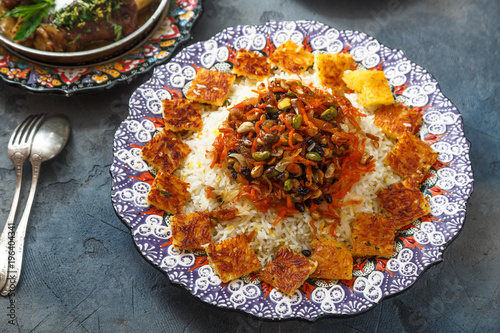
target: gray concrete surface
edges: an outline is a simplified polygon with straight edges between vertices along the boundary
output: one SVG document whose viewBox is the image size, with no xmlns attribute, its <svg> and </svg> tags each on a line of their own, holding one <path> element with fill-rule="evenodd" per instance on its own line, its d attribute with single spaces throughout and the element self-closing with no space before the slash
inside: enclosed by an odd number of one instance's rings
<svg viewBox="0 0 500 333">
<path fill-rule="evenodd" d="M 475 174 L 474 191 L 467 208 L 467 218 L 462 231 L 444 253 L 444 261 L 428 269 L 409 290 L 383 301 L 371 310 L 358 316 L 343 318 L 327 317 L 312 323 L 300 320 L 264 321 L 243 313 L 220 309 L 200 301 L 176 285 L 144 260 L 134 246 L 128 229 L 115 214 L 110 200 L 111 180 L 109 169 L 112 159 L 112 145 L 115 129 L 126 116 L 129 96 L 149 75 L 142 76 L 127 85 L 121 85 L 106 91 L 70 97 L 39 95 L 0 82 L 0 189 L 0 227 L 7 218 L 15 183 L 15 173 L 6 153 L 7 142 L 13 128 L 29 114 L 41 111 L 66 114 L 74 127 L 68 147 L 55 159 L 44 164 L 27 236 L 24 270 L 18 290 L 12 298 L 0 298 L 0 332 L 318 332 L 498 332 L 500 320 L 500 230 L 498 222 L 500 214 L 500 105 L 499 88 L 500 58 L 498 54 L 500 34 L 500 2 L 487 0 L 355 1 L 283 0 L 279 1 L 223 0 L 215 1 L 205 0 L 203 15 L 195 27 L 191 43 L 207 39 L 225 27 L 240 24 L 262 24 L 269 20 L 316 20 L 339 29 L 353 29 L 368 33 L 387 46 L 404 50 L 409 59 L 427 69 L 438 81 L 444 94 L 457 106 L 463 116 L 465 134 L 472 143 L 471 157 Z M 15 304 L 15 323 L 9 324 L 9 304 Z M 31 170 L 26 166 L 27 180 Z"/>
</svg>

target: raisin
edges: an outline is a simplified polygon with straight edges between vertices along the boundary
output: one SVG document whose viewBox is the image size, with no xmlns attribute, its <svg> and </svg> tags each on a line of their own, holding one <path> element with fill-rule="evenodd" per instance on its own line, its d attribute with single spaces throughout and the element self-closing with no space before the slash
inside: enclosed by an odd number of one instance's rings
<svg viewBox="0 0 500 333">
<path fill-rule="evenodd" d="M 237 172 L 233 170 L 231 173 L 232 177 L 235 179 L 237 179 L 238 173 Z"/>
<path fill-rule="evenodd" d="M 304 204 L 299 202 L 300 203 L 295 203 L 295 207 L 299 212 L 303 213 L 305 210 Z"/>
<path fill-rule="evenodd" d="M 247 167 L 242 167 L 241 170 L 241 174 L 245 176 L 250 176 L 251 174 L 251 170 Z"/>
<path fill-rule="evenodd" d="M 307 250 L 303 250 L 302 253 L 303 255 L 307 257 L 311 256 L 311 251 Z"/>
<path fill-rule="evenodd" d="M 323 198 L 322 197 L 318 197 L 318 198 L 313 199 L 313 201 L 316 205 L 320 205 L 323 201 Z"/>
<path fill-rule="evenodd" d="M 314 149 L 314 152 L 318 153 L 322 158 L 324 156 L 324 152 L 322 148 L 318 146 L 317 145 Z"/>
<path fill-rule="evenodd" d="M 330 194 L 325 194 L 324 197 L 327 203 L 330 204 L 333 202 L 332 198 Z"/>
<path fill-rule="evenodd" d="M 310 192 L 308 187 L 300 186 L 297 191 L 299 195 L 306 196 Z"/>
</svg>

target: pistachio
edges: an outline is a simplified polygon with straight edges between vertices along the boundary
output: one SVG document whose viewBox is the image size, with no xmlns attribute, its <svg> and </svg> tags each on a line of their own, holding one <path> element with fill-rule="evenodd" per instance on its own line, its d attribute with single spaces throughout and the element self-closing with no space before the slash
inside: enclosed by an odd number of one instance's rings
<svg viewBox="0 0 500 333">
<path fill-rule="evenodd" d="M 313 161 L 317 162 L 321 161 L 322 158 L 321 155 L 316 152 L 308 152 L 305 156 L 305 158 L 310 160 Z"/>
<path fill-rule="evenodd" d="M 264 136 L 263 140 L 267 143 L 269 144 L 273 144 L 277 142 L 279 140 L 279 136 L 271 133 L 266 133 Z"/>
<path fill-rule="evenodd" d="M 251 171 L 251 175 L 253 178 L 257 178 L 261 176 L 262 175 L 264 170 L 264 166 L 262 165 L 258 165 L 254 167 L 253 167 Z"/>
<path fill-rule="evenodd" d="M 289 191 L 293 188 L 293 184 L 292 179 L 287 179 L 284 183 L 284 189 L 285 191 Z"/>
<path fill-rule="evenodd" d="M 296 115 L 295 117 L 294 115 L 292 122 L 292 126 L 293 128 L 297 129 L 301 126 L 303 117 L 302 115 Z"/>
<path fill-rule="evenodd" d="M 291 102 L 290 98 L 284 98 L 278 103 L 278 107 L 280 110 L 284 110 L 290 108 L 291 106 Z"/>
<path fill-rule="evenodd" d="M 271 106 L 266 106 L 265 109 L 268 113 L 274 114 L 279 112 L 279 109 L 275 108 Z"/>
<path fill-rule="evenodd" d="M 264 175 L 265 176 L 268 178 L 273 178 L 277 176 L 280 172 L 273 167 L 269 167 L 269 168 L 265 170 Z"/>
<path fill-rule="evenodd" d="M 257 161 L 264 161 L 269 159 L 270 157 L 270 152 L 268 151 L 264 151 L 260 152 L 256 152 L 252 154 L 252 158 Z"/>
<path fill-rule="evenodd" d="M 324 111 L 321 115 L 321 119 L 327 121 L 331 120 L 331 119 L 336 117 L 337 115 L 337 107 L 335 106 L 331 106 L 331 107 Z"/>
</svg>

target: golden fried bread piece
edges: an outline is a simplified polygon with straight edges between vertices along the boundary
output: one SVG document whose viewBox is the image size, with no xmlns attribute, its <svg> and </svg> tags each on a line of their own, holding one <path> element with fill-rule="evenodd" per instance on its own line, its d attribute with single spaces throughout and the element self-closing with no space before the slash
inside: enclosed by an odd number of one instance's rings
<svg viewBox="0 0 500 333">
<path fill-rule="evenodd" d="M 314 278 L 331 279 L 344 279 L 349 280 L 352 278 L 353 258 L 349 249 L 342 243 L 326 235 L 320 235 L 312 241 L 312 254 L 310 259 L 319 263 L 316 269 L 310 276 Z"/>
<path fill-rule="evenodd" d="M 414 108 L 410 108 L 400 103 L 397 102 L 390 105 L 385 105 L 379 108 L 374 116 L 373 123 L 378 127 L 390 138 L 397 139 L 406 131 L 413 133 L 415 133 L 422 119 L 423 115 Z"/>
<path fill-rule="evenodd" d="M 314 55 L 292 41 L 288 40 L 277 48 L 273 53 L 269 56 L 268 61 L 272 64 L 276 66 L 281 70 L 291 74 L 300 74 L 308 68 L 312 66 L 314 62 Z"/>
<path fill-rule="evenodd" d="M 377 196 L 381 205 L 387 213 L 389 215 L 393 218 L 396 229 L 399 229 L 409 224 L 415 220 L 430 213 L 431 211 L 430 207 L 422 192 L 419 190 L 417 182 L 413 178 L 409 178 L 404 181 L 393 184 L 382 190 L 378 191 Z"/>
<path fill-rule="evenodd" d="M 184 205 L 188 198 L 189 194 L 188 190 L 189 184 L 181 180 L 177 177 L 171 174 L 159 171 L 154 180 L 147 198 L 148 203 L 170 214 L 177 214 L 181 213 Z"/>
<path fill-rule="evenodd" d="M 165 128 L 174 132 L 178 132 L 187 130 L 192 131 L 200 131 L 203 127 L 201 115 L 198 104 L 185 99 L 162 100 L 163 106 L 163 117 Z"/>
<path fill-rule="evenodd" d="M 249 244 L 247 238 L 244 234 L 240 234 L 240 235 L 208 245 L 205 249 L 207 253 L 209 262 L 224 283 L 248 274 L 261 268 L 261 264 L 256 254 Z"/>
<path fill-rule="evenodd" d="M 347 86 L 358 93 L 358 103 L 362 106 L 366 107 L 371 106 L 388 105 L 393 103 L 394 99 L 387 80 L 383 71 L 361 70 L 357 70 L 353 71 L 346 71 L 343 75 L 343 79 Z"/>
<path fill-rule="evenodd" d="M 404 178 L 410 177 L 414 179 L 419 183 L 423 180 L 424 177 L 432 166 L 437 160 L 439 154 L 435 152 L 426 142 L 409 132 L 404 132 L 399 139 L 397 143 L 389 153 L 385 159 L 385 163 L 391 167 L 399 175 Z"/>
<path fill-rule="evenodd" d="M 327 88 L 347 90 L 347 87 L 342 78 L 344 71 L 349 70 L 355 70 L 356 66 L 351 54 L 322 54 L 320 53 L 315 55 L 315 64 L 321 84 Z"/>
<path fill-rule="evenodd" d="M 229 90 L 235 79 L 234 75 L 206 69 L 199 66 L 196 76 L 186 94 L 187 98 L 193 101 L 210 104 L 217 106 L 222 106 L 227 97 Z"/>
<path fill-rule="evenodd" d="M 208 213 L 204 212 L 194 212 L 196 213 L 182 214 L 177 214 L 171 217 L 172 240 L 172 244 L 179 249 L 199 249 L 203 245 L 211 243 L 212 239 L 210 228 L 210 217 Z"/>
<path fill-rule="evenodd" d="M 237 54 L 234 61 L 233 72 L 234 74 L 248 77 L 254 79 L 258 80 L 262 80 L 268 77 L 270 73 L 270 66 L 268 62 L 266 57 L 256 52 L 243 49 L 240 49 Z"/>
<path fill-rule="evenodd" d="M 314 271 L 318 265 L 317 262 L 311 260 L 300 254 L 298 254 L 284 245 L 273 257 L 272 261 L 270 261 L 258 275 L 260 279 L 278 289 L 286 294 L 290 295 L 294 293 L 306 280 Z"/>
<path fill-rule="evenodd" d="M 184 143 L 171 131 L 164 129 L 158 133 L 141 149 L 141 155 L 146 161 L 158 170 L 160 170 L 166 173 L 172 173 L 188 155 L 191 151 L 188 145 Z"/>
<path fill-rule="evenodd" d="M 358 257 L 375 256 L 390 257 L 393 253 L 395 234 L 395 227 L 392 219 L 376 214 L 361 213 L 356 216 L 352 233 L 352 248 L 351 252 L 353 256 Z"/>
</svg>

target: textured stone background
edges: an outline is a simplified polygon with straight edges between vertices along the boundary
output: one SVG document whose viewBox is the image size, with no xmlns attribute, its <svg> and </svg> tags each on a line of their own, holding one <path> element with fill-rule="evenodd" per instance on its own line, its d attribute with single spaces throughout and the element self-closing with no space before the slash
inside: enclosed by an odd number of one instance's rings
<svg viewBox="0 0 500 333">
<path fill-rule="evenodd" d="M 126 116 L 129 96 L 149 75 L 143 75 L 130 84 L 95 93 L 70 97 L 39 95 L 0 82 L 0 146 L 4 150 L 0 155 L 0 227 L 7 218 L 15 185 L 15 173 L 5 151 L 12 129 L 29 114 L 37 112 L 64 113 L 70 118 L 73 128 L 69 144 L 60 156 L 42 166 L 42 174 L 29 225 L 22 279 L 14 299 L 16 307 L 16 326 L 8 324 L 9 298 L 0 298 L 0 332 L 245 332 L 249 331 L 276 332 L 308 331 L 351 332 L 497 332 L 500 321 L 500 233 L 497 222 L 500 215 L 500 123 L 499 72 L 500 5 L 498 1 L 447 0 L 401 1 L 353 1 L 337 4 L 333 1 L 307 0 L 260 1 L 240 0 L 205 0 L 203 14 L 194 29 L 191 43 L 207 39 L 228 26 L 243 24 L 262 24 L 269 20 L 316 20 L 336 28 L 359 30 L 371 35 L 388 47 L 402 49 L 409 59 L 427 69 L 438 81 L 444 94 L 457 106 L 463 116 L 465 134 L 472 143 L 471 157 L 475 174 L 474 191 L 467 208 L 467 218 L 462 231 L 444 253 L 444 261 L 428 269 L 409 290 L 383 301 L 367 313 L 347 318 L 326 317 L 311 323 L 300 320 L 263 321 L 246 314 L 217 308 L 198 300 L 182 288 L 171 284 L 169 280 L 145 261 L 134 247 L 129 231 L 114 213 L 110 198 L 111 180 L 109 169 L 112 159 L 112 143 L 115 129 Z M 27 163 L 25 171 L 27 180 L 31 171 Z"/>
</svg>

